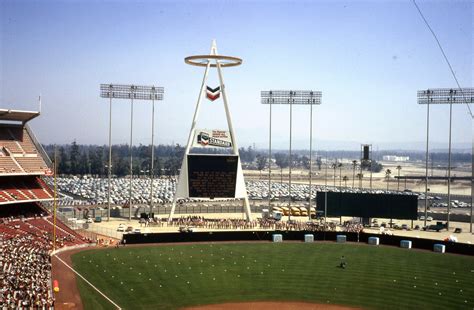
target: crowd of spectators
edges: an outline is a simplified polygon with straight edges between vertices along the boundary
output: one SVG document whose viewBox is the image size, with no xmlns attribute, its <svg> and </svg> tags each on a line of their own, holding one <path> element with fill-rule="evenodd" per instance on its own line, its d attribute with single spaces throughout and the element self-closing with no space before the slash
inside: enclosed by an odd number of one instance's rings
<svg viewBox="0 0 474 310">
<path fill-rule="evenodd" d="M 318 222 L 299 221 L 291 220 L 283 220 L 277 221 L 273 219 L 257 219 L 250 221 L 243 219 L 227 218 L 229 219 L 208 219 L 202 216 L 183 216 L 178 218 L 174 218 L 171 222 L 158 222 L 158 225 L 165 226 L 163 225 L 178 227 L 191 227 L 215 230 L 223 229 L 221 230 L 251 229 L 274 230 L 297 231 L 336 231 L 337 227 L 336 223 L 331 222 L 326 224 Z"/>
<path fill-rule="evenodd" d="M 342 227 L 342 230 L 346 232 L 352 232 L 361 233 L 363 230 L 364 226 L 360 223 L 353 222 L 349 221 L 346 222 L 345 221 Z"/>
<path fill-rule="evenodd" d="M 36 236 L 26 234 L 7 238 L 3 234 L 0 241 L 1 254 L 0 261 L 0 269 L 2 272 L 0 276 L 0 309 L 21 309 L 28 308 L 53 309 L 54 305 L 54 298 L 51 291 L 51 261 L 50 256 L 51 244 L 47 238 L 39 238 Z"/>
<path fill-rule="evenodd" d="M 0 309 L 54 309 L 54 298 L 51 286 L 51 253 L 53 249 L 53 226 L 51 216 L 44 210 L 36 206 L 31 205 L 24 208 L 3 208 L 4 217 L 0 217 Z M 57 221 L 55 249 L 67 246 L 81 244 L 89 241 L 76 234 L 62 223 Z"/>
</svg>

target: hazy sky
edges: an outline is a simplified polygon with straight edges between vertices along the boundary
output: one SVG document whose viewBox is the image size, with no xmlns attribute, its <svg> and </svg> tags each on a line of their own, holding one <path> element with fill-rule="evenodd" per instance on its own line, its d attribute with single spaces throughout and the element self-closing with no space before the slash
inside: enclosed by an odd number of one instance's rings
<svg viewBox="0 0 474 310">
<path fill-rule="evenodd" d="M 416 90 L 432 87 L 454 87 L 455 83 L 433 38 L 424 24 L 411 1 L 105 1 L 4 1 L 0 2 L 1 15 L 0 44 L 0 108 L 37 110 L 37 95 L 43 94 L 42 116 L 30 123 L 42 143 L 63 143 L 75 140 L 79 143 L 104 144 L 108 142 L 108 100 L 99 98 L 99 85 L 106 82 L 165 86 L 165 100 L 156 105 L 156 143 L 186 142 L 204 69 L 186 65 L 183 60 L 185 56 L 208 53 L 212 39 L 216 39 L 219 53 L 243 58 L 243 66 L 223 70 L 239 145 L 245 146 L 255 143 L 257 147 L 268 147 L 268 106 L 260 105 L 260 91 L 274 89 L 310 89 L 323 91 L 323 104 L 315 108 L 314 122 L 315 148 L 357 147 L 358 143 L 374 143 L 382 148 L 423 146 L 425 138 L 426 106 L 416 105 Z M 473 87 L 473 6 L 471 1 L 418 1 L 419 5 L 441 42 L 463 87 Z M 149 144 L 151 134 L 151 104 L 143 100 L 135 103 L 134 124 L 134 143 Z M 130 101 L 115 100 L 113 114 L 113 143 L 129 143 Z M 453 143 L 457 145 L 470 145 L 472 137 L 471 121 L 465 106 L 454 106 Z M 225 117 L 222 102 L 205 100 L 200 115 L 199 128 L 225 128 Z M 431 136 L 435 146 L 448 146 L 448 106 L 433 107 Z M 296 106 L 293 114 L 295 147 L 302 148 L 308 145 L 309 107 Z M 274 147 L 287 146 L 289 129 L 288 106 L 274 108 Z M 209 87 L 218 86 L 216 70 L 210 72 Z"/>
</svg>

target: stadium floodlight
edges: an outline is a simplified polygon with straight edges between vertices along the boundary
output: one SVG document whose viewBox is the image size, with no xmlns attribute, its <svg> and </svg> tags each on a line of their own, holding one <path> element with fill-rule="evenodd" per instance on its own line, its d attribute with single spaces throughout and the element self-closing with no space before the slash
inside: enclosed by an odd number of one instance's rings
<svg viewBox="0 0 474 310">
<path fill-rule="evenodd" d="M 272 90 L 268 91 L 261 91 L 261 104 L 299 104 L 306 105 L 321 104 L 322 93 L 319 91 L 303 90 L 305 91 L 283 90 Z"/>
<path fill-rule="evenodd" d="M 430 104 L 449 104 L 450 108 L 449 119 L 449 139 L 448 162 L 448 190 L 447 197 L 448 195 L 447 218 L 447 229 L 449 229 L 450 219 L 451 197 L 450 193 L 451 177 L 451 142 L 452 120 L 452 104 L 466 104 L 472 119 L 472 112 L 469 105 L 474 103 L 474 88 L 437 88 L 435 89 L 418 90 L 417 97 L 418 104 L 427 104 L 427 126 L 426 155 L 425 172 L 426 176 L 425 185 L 425 220 L 424 225 L 426 226 L 428 190 L 428 168 L 429 146 L 429 118 L 430 120 L 429 112 L 430 112 L 429 108 Z M 472 202 L 471 204 L 471 233 L 472 231 Z M 472 192 L 473 183 L 471 179 L 471 194 Z"/>
<path fill-rule="evenodd" d="M 463 88 L 459 89 L 453 88 L 439 88 L 435 89 L 419 90 L 417 93 L 418 104 L 470 104 L 474 103 L 474 88 Z"/>
<path fill-rule="evenodd" d="M 112 156 L 111 152 L 112 146 L 111 147 L 112 110 L 112 99 L 127 99 L 131 100 L 131 114 L 130 137 L 130 178 L 129 201 L 129 220 L 131 220 L 132 198 L 133 163 L 132 145 L 133 141 L 133 106 L 134 100 L 143 100 L 152 101 L 152 123 L 151 160 L 150 179 L 151 177 L 150 200 L 150 214 L 152 213 L 153 207 L 153 176 L 154 154 L 154 100 L 163 100 L 164 92 L 164 88 L 162 87 L 137 85 L 115 84 L 100 84 L 100 96 L 103 98 L 109 98 L 109 154 L 108 177 L 108 220 L 110 220 L 110 214 L 111 204 L 110 200 L 111 186 L 111 173 L 112 165 L 111 160 Z"/>
<path fill-rule="evenodd" d="M 271 208 L 271 141 L 272 119 L 272 104 L 286 104 L 290 105 L 290 111 L 289 115 L 290 119 L 290 134 L 289 157 L 289 206 L 291 211 L 291 183 L 292 161 L 292 108 L 293 104 L 302 105 L 310 105 L 310 155 L 309 188 L 310 186 L 308 213 L 309 219 L 311 219 L 311 206 L 312 184 L 312 136 L 313 128 L 312 130 L 313 122 L 313 105 L 321 105 L 322 91 L 304 90 L 271 90 L 269 91 L 261 91 L 261 104 L 269 104 L 270 108 L 269 139 L 269 182 L 269 208 Z"/>
<path fill-rule="evenodd" d="M 135 85 L 113 84 L 100 84 L 100 94 L 102 98 L 126 99 L 147 100 L 163 100 L 164 89 L 163 87 L 147 86 Z"/>
</svg>

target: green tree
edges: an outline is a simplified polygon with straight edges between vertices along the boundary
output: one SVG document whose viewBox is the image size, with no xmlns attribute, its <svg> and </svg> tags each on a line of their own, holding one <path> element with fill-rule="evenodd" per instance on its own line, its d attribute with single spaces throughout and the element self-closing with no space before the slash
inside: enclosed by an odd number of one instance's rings
<svg viewBox="0 0 474 310">
<path fill-rule="evenodd" d="M 343 180 L 345 184 L 346 189 L 347 187 L 347 182 L 349 178 L 347 176 L 343 176 Z"/>
<path fill-rule="evenodd" d="M 91 173 L 95 175 L 103 175 L 104 173 L 104 149 L 101 145 L 96 147 L 90 148 L 89 153 L 89 158 L 91 169 Z"/>
<path fill-rule="evenodd" d="M 302 156 L 301 159 L 302 164 L 305 169 L 310 169 L 310 160 L 308 156 Z"/>
<path fill-rule="evenodd" d="M 289 156 L 286 154 L 280 153 L 276 153 L 275 156 L 275 164 L 280 168 L 281 176 L 281 182 L 283 182 L 283 174 L 282 170 L 287 167 L 289 166 Z"/>
<path fill-rule="evenodd" d="M 79 162 L 80 158 L 80 154 L 79 147 L 76 142 L 75 139 L 72 143 L 71 147 L 70 156 L 70 174 L 78 174 L 80 169 L 79 166 L 80 166 Z"/>
<path fill-rule="evenodd" d="M 86 151 L 85 151 L 81 153 L 79 159 L 77 166 L 77 173 L 82 175 L 90 173 L 90 163 L 88 155 Z"/>
<path fill-rule="evenodd" d="M 374 172 L 379 172 L 383 170 L 383 165 L 376 161 L 377 160 L 374 160 L 370 161 L 362 161 L 361 163 L 362 169 Z"/>
<path fill-rule="evenodd" d="M 355 183 L 355 172 L 357 165 L 358 161 L 357 163 L 357 160 L 353 160 L 352 162 L 353 172 L 353 178 L 352 187 L 354 187 Z"/>
<path fill-rule="evenodd" d="M 337 161 L 336 162 L 331 164 L 331 167 L 334 171 L 333 175 L 334 187 L 336 187 L 336 170 L 338 166 Z"/>
<path fill-rule="evenodd" d="M 340 188 L 342 185 L 342 169 L 343 165 L 342 163 L 338 163 L 339 173 L 340 171 L 339 178 L 340 182 L 339 183 Z"/>
<path fill-rule="evenodd" d="M 321 158 L 319 155 L 316 159 L 316 164 L 318 168 L 319 172 L 321 170 L 322 162 Z"/>
<path fill-rule="evenodd" d="M 385 176 L 387 180 L 387 190 L 389 190 L 390 177 L 392 172 L 390 169 L 387 169 L 385 172 Z"/>
<path fill-rule="evenodd" d="M 359 173 L 356 175 L 359 181 L 359 188 L 362 188 L 362 181 L 364 176 L 363 173 Z"/>
<path fill-rule="evenodd" d="M 261 178 L 262 170 L 264 169 L 267 163 L 267 158 L 264 156 L 260 154 L 258 154 L 256 158 L 257 162 L 257 168 L 260 172 L 260 180 Z"/>
<path fill-rule="evenodd" d="M 396 168 L 398 171 L 398 177 L 397 184 L 398 182 L 397 189 L 399 192 L 400 188 L 400 172 L 402 168 L 399 164 Z"/>
<path fill-rule="evenodd" d="M 113 174 L 117 175 L 117 176 L 121 177 L 125 176 L 129 174 L 129 162 L 124 159 L 124 157 L 116 156 L 114 156 L 113 159 L 112 168 Z"/>
<path fill-rule="evenodd" d="M 70 173 L 69 162 L 68 156 L 63 146 L 62 145 L 59 149 L 58 164 L 58 174 L 68 174 Z"/>
</svg>

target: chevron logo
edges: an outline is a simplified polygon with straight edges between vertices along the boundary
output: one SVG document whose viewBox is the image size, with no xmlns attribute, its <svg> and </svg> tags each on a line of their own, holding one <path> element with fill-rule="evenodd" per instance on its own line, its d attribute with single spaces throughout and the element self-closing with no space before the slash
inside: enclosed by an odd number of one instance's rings
<svg viewBox="0 0 474 310">
<path fill-rule="evenodd" d="M 210 101 L 214 101 L 220 97 L 220 86 L 216 87 L 217 88 L 212 88 L 208 86 L 207 87 L 206 96 Z"/>
</svg>

